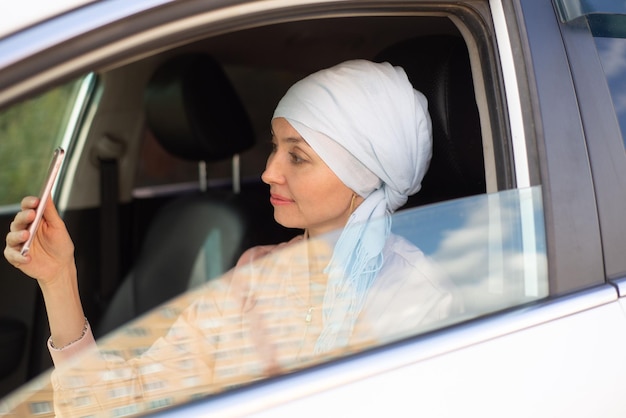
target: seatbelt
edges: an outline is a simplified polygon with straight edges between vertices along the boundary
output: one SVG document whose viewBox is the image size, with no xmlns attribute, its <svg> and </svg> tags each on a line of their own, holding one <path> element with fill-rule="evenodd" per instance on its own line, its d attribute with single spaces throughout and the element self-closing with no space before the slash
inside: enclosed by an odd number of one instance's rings
<svg viewBox="0 0 626 418">
<path fill-rule="evenodd" d="M 101 264 L 100 269 L 99 303 L 103 309 L 110 300 L 117 286 L 120 274 L 120 237 L 119 224 L 120 218 L 118 202 L 119 196 L 119 176 L 117 159 L 111 158 L 102 159 L 99 159 L 100 173 L 100 198 L 101 203 L 100 214 L 100 260 Z"/>
<path fill-rule="evenodd" d="M 100 282 L 98 294 L 100 308 L 104 309 L 111 299 L 120 279 L 121 270 L 120 265 L 120 219 L 119 196 L 119 159 L 124 155 L 125 147 L 124 142 L 106 133 L 101 138 L 96 147 L 100 173 Z"/>
</svg>

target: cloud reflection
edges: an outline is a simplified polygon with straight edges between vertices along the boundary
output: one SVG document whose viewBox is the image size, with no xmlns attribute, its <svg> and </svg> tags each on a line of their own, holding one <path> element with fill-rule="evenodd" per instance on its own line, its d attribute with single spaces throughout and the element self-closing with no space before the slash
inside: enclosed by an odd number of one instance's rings
<svg viewBox="0 0 626 418">
<path fill-rule="evenodd" d="M 433 249 L 428 254 L 447 274 L 457 287 L 469 314 L 477 315 L 512 306 L 546 296 L 548 291 L 547 264 L 540 187 L 528 189 L 513 190 L 491 195 L 483 195 L 462 199 L 428 208 L 422 214 L 418 208 L 413 214 L 412 228 L 404 228 L 406 237 L 419 245 L 426 242 L 424 236 L 429 234 L 433 240 L 422 247 Z M 401 231 L 407 222 L 401 219 L 396 230 Z M 427 232 L 418 228 L 421 223 L 429 226 Z"/>
</svg>

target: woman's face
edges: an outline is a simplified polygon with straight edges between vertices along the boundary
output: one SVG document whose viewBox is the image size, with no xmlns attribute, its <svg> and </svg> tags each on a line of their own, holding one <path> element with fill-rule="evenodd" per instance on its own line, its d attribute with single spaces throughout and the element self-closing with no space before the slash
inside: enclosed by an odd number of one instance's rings
<svg viewBox="0 0 626 418">
<path fill-rule="evenodd" d="M 272 120 L 272 138 L 273 150 L 268 159 L 262 180 L 270 186 L 270 201 L 274 207 L 274 216 L 277 222 L 285 227 L 307 229 L 310 237 L 344 227 L 350 215 L 353 193 L 347 186 L 346 187 L 299 134 L 284 118 L 277 118 Z M 355 201 L 355 206 L 363 200 L 358 195 Z"/>
</svg>

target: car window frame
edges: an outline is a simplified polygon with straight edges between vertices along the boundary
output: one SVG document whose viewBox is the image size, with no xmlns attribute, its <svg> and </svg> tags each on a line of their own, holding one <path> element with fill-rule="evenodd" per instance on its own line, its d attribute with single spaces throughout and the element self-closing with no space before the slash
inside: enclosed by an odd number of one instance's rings
<svg viewBox="0 0 626 418">
<path fill-rule="evenodd" d="M 573 84 L 571 80 L 568 56 L 561 37 L 556 11 L 550 2 L 540 3 L 522 0 L 511 2 L 503 2 L 506 17 L 512 31 L 511 40 L 520 51 L 516 62 L 524 115 L 530 124 L 529 136 L 533 139 L 538 158 L 544 197 L 544 211 L 548 249 L 550 286 L 552 295 L 562 295 L 605 283 L 600 233 L 593 181 L 580 118 L 572 120 L 572 115 L 578 115 L 578 103 Z"/>
<path fill-rule="evenodd" d="M 621 130 L 615 113 L 607 112 L 606 109 L 613 109 L 613 102 L 591 29 L 586 19 L 582 17 L 567 23 L 561 23 L 560 28 L 570 61 L 573 80 L 577 94 L 583 128 L 585 133 L 585 142 L 589 155 L 598 209 L 606 280 L 616 280 L 626 277 L 626 260 L 623 255 L 623 250 L 626 246 L 626 224 L 623 220 L 623 215 L 626 211 L 626 157 Z"/>
</svg>

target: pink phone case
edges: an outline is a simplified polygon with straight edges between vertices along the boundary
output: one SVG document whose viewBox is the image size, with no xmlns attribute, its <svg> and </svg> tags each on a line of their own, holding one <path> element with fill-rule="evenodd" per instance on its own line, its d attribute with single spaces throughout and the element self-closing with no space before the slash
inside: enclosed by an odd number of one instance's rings
<svg viewBox="0 0 626 418">
<path fill-rule="evenodd" d="M 58 147 L 54 152 L 45 182 L 40 195 L 40 201 L 36 211 L 36 215 L 34 220 L 29 227 L 29 238 L 23 245 L 21 249 L 21 254 L 25 256 L 28 252 L 33 241 L 42 218 L 47 201 L 50 196 L 55 182 L 65 155 L 64 148 Z"/>
</svg>

